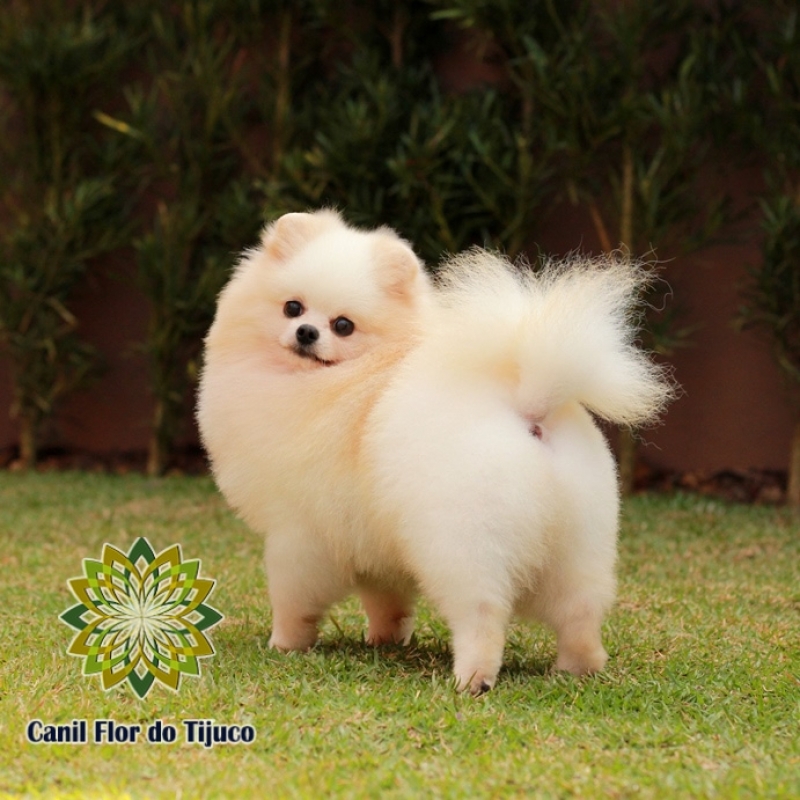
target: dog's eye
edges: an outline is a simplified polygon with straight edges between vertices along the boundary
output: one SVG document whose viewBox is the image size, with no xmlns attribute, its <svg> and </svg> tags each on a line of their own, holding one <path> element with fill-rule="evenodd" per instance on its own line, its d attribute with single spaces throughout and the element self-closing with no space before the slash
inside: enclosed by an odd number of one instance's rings
<svg viewBox="0 0 800 800">
<path fill-rule="evenodd" d="M 340 316 L 331 323 L 332 330 L 339 336 L 344 337 L 351 335 L 355 329 L 355 324 L 346 317 Z"/>
<path fill-rule="evenodd" d="M 285 316 L 289 318 L 300 317 L 304 312 L 304 307 L 299 301 L 291 300 L 285 303 L 283 311 Z"/>
</svg>

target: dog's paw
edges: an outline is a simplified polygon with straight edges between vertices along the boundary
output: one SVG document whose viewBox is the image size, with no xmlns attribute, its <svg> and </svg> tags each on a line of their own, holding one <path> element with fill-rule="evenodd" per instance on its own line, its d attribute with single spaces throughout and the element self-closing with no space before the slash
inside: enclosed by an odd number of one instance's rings
<svg viewBox="0 0 800 800">
<path fill-rule="evenodd" d="M 316 637 L 312 642 L 302 641 L 295 641 L 291 642 L 276 638 L 272 636 L 269 641 L 268 646 L 273 649 L 283 653 L 296 652 L 306 652 L 312 648 L 316 641 Z"/>
<path fill-rule="evenodd" d="M 301 651 L 306 651 L 312 648 L 317 641 L 319 616 L 307 616 L 289 619 L 276 617 L 272 633 L 269 642 L 270 647 L 282 652 Z"/>
<path fill-rule="evenodd" d="M 414 617 L 407 615 L 397 615 L 393 618 L 377 621 L 371 618 L 366 638 L 366 644 L 373 646 L 400 644 L 407 645 L 410 641 L 413 633 L 414 623 Z"/>
<path fill-rule="evenodd" d="M 480 696 L 491 690 L 494 686 L 496 681 L 496 677 L 488 676 L 481 673 L 474 673 L 473 675 L 467 676 L 456 676 L 456 687 L 459 692 L 467 692 L 474 697 Z"/>
<path fill-rule="evenodd" d="M 598 673 L 606 666 L 608 655 L 604 648 L 600 647 L 589 651 L 559 653 L 554 669 L 558 671 L 566 672 L 579 677 Z"/>
</svg>

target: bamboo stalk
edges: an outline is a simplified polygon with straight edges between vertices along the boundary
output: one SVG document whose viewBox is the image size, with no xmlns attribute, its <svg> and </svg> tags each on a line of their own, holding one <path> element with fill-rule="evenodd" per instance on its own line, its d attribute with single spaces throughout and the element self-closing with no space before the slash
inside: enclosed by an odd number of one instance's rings
<svg viewBox="0 0 800 800">
<path fill-rule="evenodd" d="M 25 471 L 33 469 L 36 465 L 37 457 L 37 426 L 35 420 L 27 414 L 20 415 L 20 459 L 19 457 L 20 468 Z"/>
<path fill-rule="evenodd" d="M 148 444 L 148 455 L 146 469 L 147 475 L 151 477 L 157 477 L 163 474 L 166 460 L 166 451 L 164 438 L 165 404 L 163 400 L 158 399 L 155 406 L 153 418 L 153 424 Z"/>
<path fill-rule="evenodd" d="M 634 172 L 633 153 L 630 145 L 626 144 L 623 150 L 622 175 L 622 188 L 620 234 L 621 245 L 626 248 L 629 255 L 633 252 L 633 215 L 634 193 Z"/>
<path fill-rule="evenodd" d="M 633 492 L 635 480 L 636 462 L 636 456 L 638 448 L 638 443 L 634 433 L 630 428 L 624 427 L 618 430 L 617 447 L 618 469 L 620 491 L 623 496 L 628 496 Z"/>
<path fill-rule="evenodd" d="M 405 31 L 408 21 L 405 13 L 399 3 L 394 11 L 392 27 L 390 33 L 390 41 L 392 64 L 396 69 L 400 69 L 403 65 L 403 49 Z"/>
<path fill-rule="evenodd" d="M 796 420 L 794 427 L 791 444 L 787 494 L 787 504 L 794 509 L 800 511 L 800 420 Z"/>
<path fill-rule="evenodd" d="M 607 228 L 603 220 L 596 202 L 589 203 L 589 211 L 593 225 L 597 234 L 603 252 L 610 253 L 613 248 Z"/>
<path fill-rule="evenodd" d="M 275 116 L 273 131 L 272 165 L 275 170 L 282 159 L 284 142 L 286 137 L 291 96 L 291 80 L 290 76 L 291 54 L 292 14 L 290 9 L 282 13 L 280 20 L 280 26 L 278 36 Z"/>
</svg>

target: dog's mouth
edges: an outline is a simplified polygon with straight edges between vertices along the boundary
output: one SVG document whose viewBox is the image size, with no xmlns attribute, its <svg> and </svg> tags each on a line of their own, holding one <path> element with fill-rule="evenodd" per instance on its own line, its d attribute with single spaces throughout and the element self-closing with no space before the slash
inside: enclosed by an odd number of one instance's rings
<svg viewBox="0 0 800 800">
<path fill-rule="evenodd" d="M 300 347 L 296 347 L 292 349 L 297 355 L 310 361 L 326 367 L 335 365 L 339 362 L 323 359 L 318 356 L 311 350 Z"/>
</svg>

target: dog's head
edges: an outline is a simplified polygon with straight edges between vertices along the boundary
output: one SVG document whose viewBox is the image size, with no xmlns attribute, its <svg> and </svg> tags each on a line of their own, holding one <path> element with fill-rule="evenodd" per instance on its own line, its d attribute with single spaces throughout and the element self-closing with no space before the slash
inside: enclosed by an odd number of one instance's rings
<svg viewBox="0 0 800 800">
<path fill-rule="evenodd" d="M 218 315 L 208 341 L 212 347 L 220 329 L 230 328 L 230 336 L 240 337 L 236 345 L 259 349 L 274 368 L 287 372 L 330 367 L 357 358 L 386 340 L 409 334 L 409 328 L 414 326 L 428 291 L 428 281 L 419 261 L 407 243 L 388 228 L 367 232 L 348 227 L 336 212 L 328 211 L 286 214 L 264 230 L 259 248 L 247 253 L 220 299 Z"/>
</svg>

